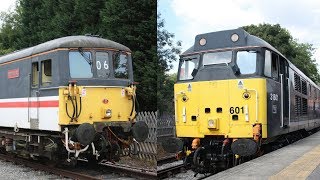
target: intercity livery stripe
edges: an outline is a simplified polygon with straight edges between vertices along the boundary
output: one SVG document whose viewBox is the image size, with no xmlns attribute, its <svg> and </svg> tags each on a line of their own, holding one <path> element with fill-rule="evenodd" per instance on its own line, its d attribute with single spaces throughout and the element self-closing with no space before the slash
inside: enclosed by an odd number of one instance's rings
<svg viewBox="0 0 320 180">
<path fill-rule="evenodd" d="M 27 107 L 35 108 L 40 107 L 38 108 L 49 107 L 59 107 L 59 101 L 57 100 L 53 100 L 49 101 L 39 101 L 21 102 L 0 102 L 0 108 L 29 108 Z"/>
<path fill-rule="evenodd" d="M 38 97 L 20 98 L 1 99 L 0 100 L 0 108 L 42 108 L 59 107 L 59 97 L 57 96 L 46 96 L 44 97 Z"/>
</svg>

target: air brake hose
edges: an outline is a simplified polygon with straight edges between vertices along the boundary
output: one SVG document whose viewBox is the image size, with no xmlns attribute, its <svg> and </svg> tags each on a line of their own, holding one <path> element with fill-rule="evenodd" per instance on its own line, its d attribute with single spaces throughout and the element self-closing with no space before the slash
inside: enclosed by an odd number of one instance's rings
<svg viewBox="0 0 320 180">
<path fill-rule="evenodd" d="M 80 115 L 82 110 L 82 99 L 80 95 L 79 100 L 80 98 L 79 102 L 80 100 L 80 105 L 79 114 L 78 111 L 76 117 L 77 119 Z M 78 109 L 78 108 L 77 107 L 77 109 Z"/>
<path fill-rule="evenodd" d="M 77 118 L 78 112 L 78 108 L 77 97 L 75 95 L 74 99 L 75 97 L 75 118 Z"/>
<path fill-rule="evenodd" d="M 74 118 L 75 111 L 74 110 L 75 110 L 75 106 L 71 96 L 69 95 L 68 94 L 68 99 L 70 99 L 73 107 L 73 112 L 72 117 L 70 115 L 68 109 L 68 104 L 66 101 L 66 112 L 69 118 L 72 119 Z"/>
<path fill-rule="evenodd" d="M 135 96 L 133 94 L 132 99 L 132 107 L 130 115 L 130 118 L 132 116 L 134 108 L 135 108 Z"/>
<path fill-rule="evenodd" d="M 76 114 L 74 113 L 76 113 L 75 109 L 75 105 L 73 101 L 73 98 L 71 96 L 72 107 L 73 105 L 73 110 L 72 119 L 74 119 Z"/>
</svg>

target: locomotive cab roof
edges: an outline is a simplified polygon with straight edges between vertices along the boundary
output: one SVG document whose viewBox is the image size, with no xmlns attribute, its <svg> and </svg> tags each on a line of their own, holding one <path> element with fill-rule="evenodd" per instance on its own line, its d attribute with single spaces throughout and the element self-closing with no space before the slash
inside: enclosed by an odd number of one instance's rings
<svg viewBox="0 0 320 180">
<path fill-rule="evenodd" d="M 52 40 L 38 45 L 17 51 L 11 53 L 0 57 L 0 63 L 3 63 L 11 61 L 17 59 L 30 56 L 36 54 L 52 50 L 59 48 L 107 48 L 130 52 L 132 51 L 127 47 L 123 45 L 113 41 L 106 39 L 97 37 L 87 36 L 66 36 L 68 37 L 64 37 Z"/>
<path fill-rule="evenodd" d="M 197 52 L 211 50 L 215 50 L 228 48 L 232 48 L 248 46 L 248 47 L 253 46 L 265 47 L 283 56 L 281 53 L 268 43 L 260 38 L 253 35 L 251 35 L 241 28 L 229 30 L 200 34 L 195 37 L 195 41 L 194 45 L 184 52 L 181 54 L 184 55 L 191 54 Z"/>
<path fill-rule="evenodd" d="M 275 48 L 267 42 L 260 38 L 256 36 L 250 34 L 241 28 L 236 29 L 228 30 L 200 34 L 195 37 L 195 44 L 180 55 L 184 56 L 207 51 L 213 51 L 218 50 L 238 48 L 245 47 L 262 47 L 267 48 L 273 51 L 281 56 L 286 59 L 290 67 L 296 72 L 303 78 L 310 82 L 310 83 L 316 87 L 319 87 L 315 83 L 300 70 L 296 66 L 291 63 L 289 59 L 288 59 Z"/>
</svg>

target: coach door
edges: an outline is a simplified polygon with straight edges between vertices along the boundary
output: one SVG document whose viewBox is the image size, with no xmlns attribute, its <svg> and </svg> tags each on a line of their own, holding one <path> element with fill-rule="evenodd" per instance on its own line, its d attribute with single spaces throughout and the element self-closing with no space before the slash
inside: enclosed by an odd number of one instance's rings
<svg viewBox="0 0 320 180">
<path fill-rule="evenodd" d="M 289 75 L 288 64 L 287 60 L 283 58 L 280 56 L 280 74 L 281 92 L 281 107 L 282 105 L 281 112 L 281 127 L 285 128 L 286 127 L 289 125 L 290 104 L 289 99 L 290 98 L 289 91 Z"/>
<path fill-rule="evenodd" d="M 39 94 L 40 96 L 39 87 L 40 68 L 38 60 L 38 57 L 36 57 L 32 59 L 31 69 L 30 80 L 30 89 L 29 106 L 29 118 L 30 128 L 33 129 L 38 129 L 39 127 Z"/>
</svg>

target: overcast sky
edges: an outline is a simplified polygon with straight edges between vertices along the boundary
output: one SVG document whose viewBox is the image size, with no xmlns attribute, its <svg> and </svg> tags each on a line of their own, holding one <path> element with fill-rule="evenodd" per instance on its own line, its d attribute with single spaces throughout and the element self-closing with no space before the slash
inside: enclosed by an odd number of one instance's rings
<svg viewBox="0 0 320 180">
<path fill-rule="evenodd" d="M 221 1 L 215 0 L 158 0 L 158 12 L 160 12 L 163 19 L 165 19 L 165 28 L 170 32 L 175 34 L 175 40 L 182 40 L 182 50 L 184 51 L 194 44 L 194 37 L 198 34 L 223 30 L 232 29 L 247 25 L 263 23 L 278 24 L 289 30 L 293 37 L 304 43 L 311 43 L 316 50 L 314 57 L 320 66 L 320 0 L 232 0 L 225 0 Z"/>
<path fill-rule="evenodd" d="M 289 30 L 293 37 L 304 43 L 311 43 L 316 50 L 314 56 L 320 66 L 320 0 L 256 0 L 158 0 L 158 10 L 162 15 L 161 17 L 165 19 L 165 28 L 176 35 L 175 40 L 182 40 L 182 49 L 183 51 L 193 45 L 194 38 L 196 34 L 236 28 L 243 26 L 252 24 L 267 23 L 275 24 L 278 23 L 283 27 Z M 7 11 L 14 8 L 16 0 L 0 0 L 0 11 Z"/>
<path fill-rule="evenodd" d="M 3 11 L 6 12 L 11 8 L 12 9 L 14 9 L 15 3 L 16 0 L 1 0 L 0 3 L 0 11 L 3 12 Z"/>
</svg>

